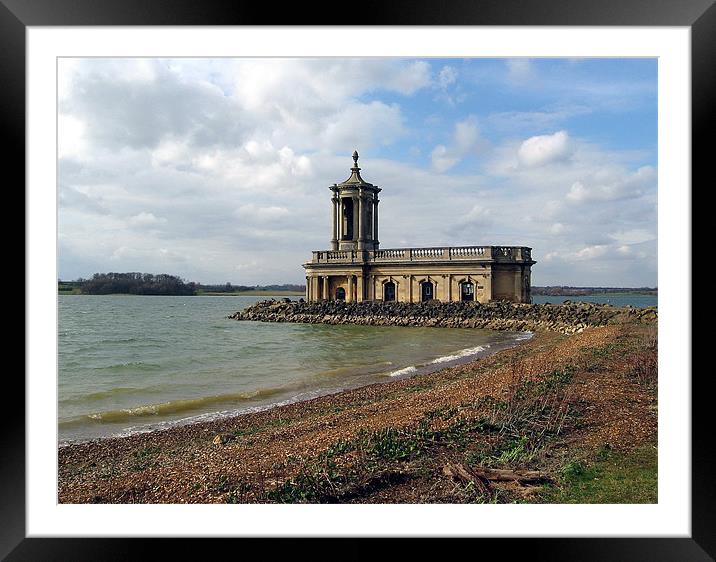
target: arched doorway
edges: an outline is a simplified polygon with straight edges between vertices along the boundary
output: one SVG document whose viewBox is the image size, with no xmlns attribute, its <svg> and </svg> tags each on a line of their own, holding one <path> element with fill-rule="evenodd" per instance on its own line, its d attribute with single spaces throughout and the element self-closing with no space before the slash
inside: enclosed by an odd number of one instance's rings
<svg viewBox="0 0 716 562">
<path fill-rule="evenodd" d="M 425 302 L 434 299 L 434 287 L 432 282 L 428 281 L 421 282 L 421 302 Z"/>
<path fill-rule="evenodd" d="M 344 288 L 343 287 L 339 287 L 336 291 L 336 300 L 338 300 L 345 301 L 346 297 L 346 292 Z"/>
<path fill-rule="evenodd" d="M 383 300 L 386 302 L 390 302 L 395 301 L 396 293 L 396 287 L 394 282 L 390 281 L 383 284 Z"/>
<path fill-rule="evenodd" d="M 474 283 L 467 281 L 460 284 L 461 288 L 461 301 L 474 301 Z"/>
</svg>

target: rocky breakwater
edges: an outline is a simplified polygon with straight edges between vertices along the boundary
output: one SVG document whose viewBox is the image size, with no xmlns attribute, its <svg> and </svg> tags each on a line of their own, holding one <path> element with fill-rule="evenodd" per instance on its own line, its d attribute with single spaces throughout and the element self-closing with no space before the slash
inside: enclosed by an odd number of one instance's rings
<svg viewBox="0 0 716 562">
<path fill-rule="evenodd" d="M 555 331 L 566 334 L 581 332 L 588 327 L 622 323 L 655 323 L 657 319 L 657 308 L 614 307 L 610 305 L 568 301 L 561 304 L 515 304 L 504 302 L 493 302 L 485 304 L 474 302 L 440 302 L 408 303 L 373 301 L 350 303 L 335 301 L 306 302 L 285 299 L 280 301 L 272 300 L 262 301 L 232 315 L 230 319 L 270 322 L 320 323 L 333 324 L 355 324 L 387 326 L 462 327 L 517 331 Z"/>
</svg>

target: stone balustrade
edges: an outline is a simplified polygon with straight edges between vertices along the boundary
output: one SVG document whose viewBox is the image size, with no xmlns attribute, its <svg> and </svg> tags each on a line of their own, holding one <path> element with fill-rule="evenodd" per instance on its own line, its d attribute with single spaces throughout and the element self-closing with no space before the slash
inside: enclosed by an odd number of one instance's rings
<svg viewBox="0 0 716 562">
<path fill-rule="evenodd" d="M 377 250 L 371 253 L 374 261 L 391 261 L 398 260 L 403 261 L 406 256 L 406 252 L 409 252 L 409 250 L 401 249 L 389 249 L 385 250 Z"/>
<path fill-rule="evenodd" d="M 346 251 L 338 250 L 336 251 L 314 251 L 312 262 L 315 263 L 351 263 L 356 261 L 356 251 L 348 250 Z"/>
<path fill-rule="evenodd" d="M 419 248 L 385 249 L 365 252 L 367 262 L 386 262 L 397 263 L 428 261 L 432 262 L 453 261 L 463 260 L 468 261 L 482 260 L 491 261 L 531 261 L 531 249 L 526 247 L 500 246 L 464 246 L 462 247 L 435 247 Z M 360 262 L 361 251 L 347 250 L 343 251 L 314 251 L 312 263 L 353 263 Z"/>
</svg>

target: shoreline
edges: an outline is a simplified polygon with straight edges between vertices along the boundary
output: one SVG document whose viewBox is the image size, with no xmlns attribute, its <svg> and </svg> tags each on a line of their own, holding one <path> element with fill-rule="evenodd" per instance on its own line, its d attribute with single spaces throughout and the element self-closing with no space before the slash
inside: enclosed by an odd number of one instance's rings
<svg viewBox="0 0 716 562">
<path fill-rule="evenodd" d="M 455 351 L 452 355 L 438 357 L 427 363 L 405 367 L 392 372 L 376 373 L 376 376 L 383 376 L 385 380 L 358 383 L 335 389 L 329 388 L 318 388 L 312 391 L 305 391 L 272 403 L 262 404 L 236 409 L 199 413 L 180 418 L 152 422 L 140 423 L 103 436 L 84 438 L 57 440 L 58 449 L 100 441 L 122 439 L 136 435 L 166 431 L 170 431 L 175 428 L 223 420 L 229 420 L 243 416 L 268 411 L 273 409 L 300 403 L 327 396 L 331 396 L 359 389 L 365 386 L 388 384 L 392 382 L 434 373 L 454 367 L 471 363 L 512 348 L 518 347 L 533 338 L 535 334 L 529 331 L 523 332 L 514 332 L 514 339 L 493 344 L 487 344 Z M 481 348 L 473 353 L 461 355 L 461 352 Z"/>
<path fill-rule="evenodd" d="M 479 328 L 500 331 L 544 331 L 574 334 L 591 327 L 632 323 L 654 323 L 658 317 L 657 307 L 638 308 L 629 306 L 622 307 L 579 301 L 540 304 L 512 303 L 505 301 L 475 302 L 452 302 L 428 301 L 419 303 L 371 301 L 351 302 L 326 300 L 306 302 L 283 299 L 260 301 L 245 309 L 232 314 L 227 318 L 239 321 L 255 321 L 281 323 L 328 324 L 352 324 L 382 326 L 409 326 L 462 328 Z"/>
<path fill-rule="evenodd" d="M 251 413 L 128 436 L 74 443 L 58 449 L 58 502 L 63 503 L 468 503 L 480 502 L 549 501 L 550 490 L 569 493 L 561 478 L 566 467 L 622 454 L 627 461 L 633 450 L 655 447 L 657 417 L 655 378 L 642 382 L 644 370 L 634 370 L 648 354 L 655 362 L 655 325 L 628 324 L 590 328 L 572 335 L 541 331 L 519 345 L 431 372 L 369 385 Z M 481 465 L 514 470 L 537 470 L 551 486 L 477 480 L 469 486 L 464 486 Z M 492 407 L 506 398 L 522 405 L 514 412 L 532 412 L 536 404 L 559 404 L 558 417 L 529 414 L 506 434 L 494 429 L 505 423 L 503 410 Z M 621 497 L 616 503 L 654 502 L 655 487 L 650 484 L 643 498 Z"/>
</svg>

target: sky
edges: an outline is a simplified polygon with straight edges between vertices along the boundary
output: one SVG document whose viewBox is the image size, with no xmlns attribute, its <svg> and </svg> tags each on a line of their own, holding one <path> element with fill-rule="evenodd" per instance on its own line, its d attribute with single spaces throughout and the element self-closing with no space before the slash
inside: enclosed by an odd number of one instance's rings
<svg viewBox="0 0 716 562">
<path fill-rule="evenodd" d="M 379 214 L 380 248 L 476 245 L 516 245 L 533 247 L 532 285 L 652 287 L 657 285 L 657 59 L 598 59 L 216 58 L 153 59 L 60 58 L 58 68 L 58 277 L 65 280 L 89 277 L 96 272 L 138 272 L 175 274 L 188 281 L 247 285 L 306 282 L 302 264 L 310 260 L 312 251 L 331 247 L 331 185 L 349 177 L 353 150 L 359 150 L 363 179 L 381 187 Z"/>
</svg>

